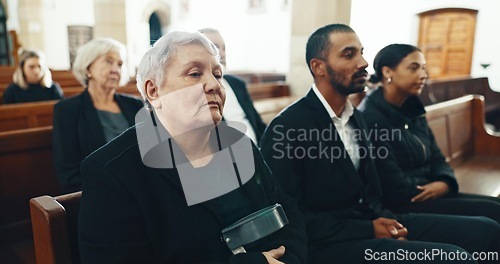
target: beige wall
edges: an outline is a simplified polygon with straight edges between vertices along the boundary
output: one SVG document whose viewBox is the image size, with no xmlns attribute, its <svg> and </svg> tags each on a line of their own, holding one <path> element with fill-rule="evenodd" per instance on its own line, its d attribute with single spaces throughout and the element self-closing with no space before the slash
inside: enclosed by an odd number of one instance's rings
<svg viewBox="0 0 500 264">
<path fill-rule="evenodd" d="M 115 39 L 126 45 L 127 45 L 127 41 L 126 14 L 125 0 L 94 0 L 95 25 L 94 26 L 94 37 L 110 37 Z"/>
<path fill-rule="evenodd" d="M 291 33 L 291 39 L 290 70 L 286 79 L 291 85 L 292 94 L 300 96 L 306 93 L 312 84 L 313 80 L 305 60 L 305 48 L 308 37 L 318 28 L 330 23 L 340 23 L 349 24 L 350 20 L 351 6 L 351 0 L 294 0 L 292 6 Z"/>
<path fill-rule="evenodd" d="M 43 13 L 43 0 L 19 0 L 18 12 L 20 29 L 19 30 L 18 35 L 20 43 L 22 43 L 23 47 L 33 47 L 37 48 L 41 50 L 45 50 L 44 41 L 45 43 L 45 30 L 44 25 L 45 23 Z"/>
</svg>

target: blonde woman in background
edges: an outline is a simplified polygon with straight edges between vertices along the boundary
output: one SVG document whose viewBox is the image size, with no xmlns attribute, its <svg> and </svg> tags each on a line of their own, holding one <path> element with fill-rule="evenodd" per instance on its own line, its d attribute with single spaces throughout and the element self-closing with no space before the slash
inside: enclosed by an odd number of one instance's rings
<svg viewBox="0 0 500 264">
<path fill-rule="evenodd" d="M 9 85 L 3 95 L 3 100 L 4 104 L 54 100 L 63 98 L 63 93 L 61 87 L 56 83 L 52 79 L 51 73 L 46 64 L 46 60 L 44 55 L 40 50 L 34 49 L 26 49 L 21 53 L 19 58 L 20 62 L 13 75 L 13 83 Z"/>
</svg>

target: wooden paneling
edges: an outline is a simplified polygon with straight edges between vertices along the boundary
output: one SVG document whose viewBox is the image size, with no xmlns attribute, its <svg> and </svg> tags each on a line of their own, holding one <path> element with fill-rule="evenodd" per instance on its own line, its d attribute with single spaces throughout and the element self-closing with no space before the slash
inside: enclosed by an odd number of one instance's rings
<svg viewBox="0 0 500 264">
<path fill-rule="evenodd" d="M 485 128 L 484 123 L 484 97 L 477 95 L 469 95 L 463 97 L 433 105 L 425 107 L 427 112 L 426 117 L 435 136 L 438 145 L 454 170 L 461 191 L 471 193 L 496 196 L 500 195 L 500 133 L 496 134 L 488 132 Z"/>
<path fill-rule="evenodd" d="M 430 78 L 437 78 L 469 75 L 471 67 L 475 32 L 477 10 L 463 9 L 440 9 L 426 12 L 419 14 L 420 18 L 419 38 L 418 45 L 425 55 L 427 62 L 427 68 Z"/>
</svg>

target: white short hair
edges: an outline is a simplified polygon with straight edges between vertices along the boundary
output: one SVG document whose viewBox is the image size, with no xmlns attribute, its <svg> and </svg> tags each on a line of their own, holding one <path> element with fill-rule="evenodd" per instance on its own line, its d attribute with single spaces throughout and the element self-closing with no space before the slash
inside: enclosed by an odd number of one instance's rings
<svg viewBox="0 0 500 264">
<path fill-rule="evenodd" d="M 80 47 L 77 52 L 75 60 L 72 67 L 72 71 L 75 77 L 82 85 L 87 86 L 88 82 L 88 75 L 87 77 L 88 68 L 96 59 L 105 54 L 109 52 L 118 52 L 124 62 L 121 68 L 121 75 L 119 85 L 124 86 L 129 81 L 130 77 L 128 74 L 126 64 L 126 48 L 123 44 L 118 41 L 111 38 L 97 38 L 88 42 Z"/>
<path fill-rule="evenodd" d="M 213 55 L 219 61 L 220 59 L 219 52 L 216 46 L 207 38 L 199 32 L 192 32 L 174 31 L 163 36 L 155 42 L 153 46 L 145 53 L 138 67 L 136 79 L 137 79 L 137 86 L 139 91 L 146 102 L 147 100 L 145 90 L 145 82 L 148 80 L 154 80 L 157 85 L 162 85 L 164 82 L 164 75 L 166 71 L 168 71 L 167 65 L 170 58 L 176 52 L 178 47 L 192 44 L 196 44 L 205 47 L 209 53 Z"/>
</svg>

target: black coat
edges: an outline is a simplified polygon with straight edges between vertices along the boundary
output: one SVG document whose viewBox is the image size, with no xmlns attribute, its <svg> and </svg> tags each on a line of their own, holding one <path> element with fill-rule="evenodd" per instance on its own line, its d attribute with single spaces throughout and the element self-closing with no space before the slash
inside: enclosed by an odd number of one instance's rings
<svg viewBox="0 0 500 264">
<path fill-rule="evenodd" d="M 82 263 L 250 263 L 267 263 L 261 252 L 284 245 L 287 253 L 279 260 L 289 263 L 306 263 L 306 240 L 302 217 L 295 204 L 275 183 L 257 148 L 253 146 L 255 167 L 255 175 L 241 188 L 255 210 L 277 203 L 282 204 L 290 223 L 275 233 L 245 247 L 248 253 L 233 256 L 227 246 L 221 239 L 221 231 L 226 225 L 222 223 L 224 213 L 217 209 L 214 199 L 189 206 L 186 201 L 177 169 L 156 169 L 145 166 L 141 158 L 136 134 L 137 126 L 131 128 L 85 159 L 82 165 L 83 191 L 79 219 L 79 244 Z M 141 140 L 141 144 L 148 144 Z"/>
<path fill-rule="evenodd" d="M 251 125 L 256 135 L 257 141 L 259 143 L 266 126 L 261 117 L 254 107 L 253 102 L 250 96 L 244 81 L 234 76 L 230 75 L 224 75 L 224 77 L 231 86 L 236 96 L 238 101 Z"/>
<path fill-rule="evenodd" d="M 365 98 L 359 107 L 369 127 L 373 132 L 372 143 L 378 148 L 387 150 L 388 157 L 377 159 L 376 166 L 379 173 L 384 194 L 383 202 L 389 205 L 394 206 L 408 204 L 414 196 L 421 192 L 415 186 L 437 181 L 443 181 L 447 183 L 451 193 L 458 193 L 458 185 L 452 169 L 445 159 L 437 144 L 425 117 L 425 109 L 418 97 L 409 97 L 399 109 L 391 105 L 384 99 L 382 88 L 378 88 Z"/>
<path fill-rule="evenodd" d="M 21 87 L 14 83 L 13 83 L 8 86 L 3 94 L 3 103 L 6 104 L 18 103 L 31 102 L 43 101 L 63 99 L 63 92 L 61 88 L 58 83 L 54 82 L 51 87 L 46 87 L 39 84 L 29 84 L 26 89 L 21 88 Z"/>
<path fill-rule="evenodd" d="M 106 144 L 106 140 L 103 129 L 97 111 L 93 105 L 90 95 L 87 89 L 79 95 L 62 100 L 54 106 L 53 121 L 53 152 L 56 171 L 63 192 L 67 193 L 81 190 L 80 165 L 84 158 L 98 148 Z M 135 97 L 117 93 L 114 97 L 130 126 L 134 125 L 136 112 L 143 107 L 142 101 Z"/>
<path fill-rule="evenodd" d="M 296 199 L 306 219 L 306 227 L 310 252 L 325 249 L 335 243 L 359 239 L 370 239 L 374 238 L 373 220 L 379 217 L 396 218 L 392 213 L 382 208 L 379 199 L 381 195 L 381 190 L 373 159 L 361 159 L 359 173 L 348 156 L 344 156 L 345 148 L 328 113 L 312 89 L 311 89 L 307 95 L 284 110 L 272 121 L 266 130 L 262 139 L 261 148 L 262 153 L 271 170 L 287 194 Z M 366 125 L 359 111 L 355 110 L 350 120 L 355 128 L 366 129 Z M 359 144 L 364 148 L 369 148 L 371 143 L 363 136 Z M 326 149 L 326 154 L 320 152 Z M 333 156 L 329 150 L 334 150 Z"/>
</svg>

